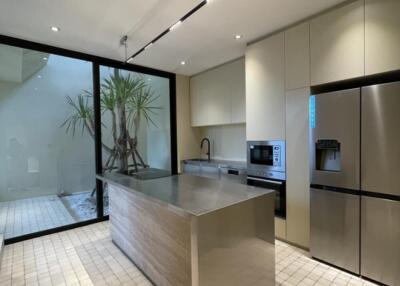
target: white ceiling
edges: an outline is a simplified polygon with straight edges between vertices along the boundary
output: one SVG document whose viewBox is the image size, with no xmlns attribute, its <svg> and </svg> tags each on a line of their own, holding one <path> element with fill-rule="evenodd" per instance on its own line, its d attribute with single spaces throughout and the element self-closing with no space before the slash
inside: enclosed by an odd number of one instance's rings
<svg viewBox="0 0 400 286">
<path fill-rule="evenodd" d="M 12 36 L 119 60 L 125 60 L 124 48 L 119 45 L 119 39 L 125 34 L 129 35 L 128 46 L 128 55 L 133 54 L 174 23 L 198 4 L 201 0 L 37 0 L 1 0 L 0 19 L 0 34 Z M 188 75 L 192 75 L 244 55 L 246 44 L 265 35 L 322 11 L 346 0 L 213 0 L 148 49 L 134 59 L 134 63 L 159 69 Z M 50 26 L 58 26 L 61 30 L 57 34 L 51 31 Z M 234 39 L 234 34 L 240 34 L 244 37 L 238 41 Z M 182 60 L 187 61 L 185 66 L 179 65 Z"/>
</svg>

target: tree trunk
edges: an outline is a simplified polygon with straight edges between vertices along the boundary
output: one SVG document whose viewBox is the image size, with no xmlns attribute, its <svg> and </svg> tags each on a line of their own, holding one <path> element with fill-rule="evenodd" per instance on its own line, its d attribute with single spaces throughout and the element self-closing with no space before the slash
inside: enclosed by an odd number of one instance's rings
<svg viewBox="0 0 400 286">
<path fill-rule="evenodd" d="M 128 174 L 128 162 L 127 133 L 127 124 L 126 115 L 125 100 L 123 99 L 123 95 L 119 94 L 116 101 L 117 105 L 117 110 L 119 122 L 119 132 L 118 145 L 119 153 L 118 151 L 119 162 L 118 171 L 125 174 Z M 114 75 L 117 79 L 120 77 L 118 69 L 114 69 Z"/>
</svg>

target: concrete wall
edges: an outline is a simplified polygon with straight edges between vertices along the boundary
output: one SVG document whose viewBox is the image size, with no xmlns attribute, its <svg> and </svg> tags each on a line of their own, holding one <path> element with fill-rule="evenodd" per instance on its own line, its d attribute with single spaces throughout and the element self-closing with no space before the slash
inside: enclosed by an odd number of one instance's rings
<svg viewBox="0 0 400 286">
<path fill-rule="evenodd" d="M 76 137 L 66 133 L 64 128 L 60 127 L 70 111 L 65 101 L 65 95 L 74 97 L 84 89 L 91 89 L 92 85 L 91 63 L 51 55 L 46 66 L 22 83 L 0 82 L 0 156 L 0 200 L 2 201 L 48 194 L 54 194 L 62 191 L 71 192 L 89 190 L 94 187 L 94 144 L 91 138 L 85 133 L 82 137 L 81 130 L 77 131 Z"/>
</svg>

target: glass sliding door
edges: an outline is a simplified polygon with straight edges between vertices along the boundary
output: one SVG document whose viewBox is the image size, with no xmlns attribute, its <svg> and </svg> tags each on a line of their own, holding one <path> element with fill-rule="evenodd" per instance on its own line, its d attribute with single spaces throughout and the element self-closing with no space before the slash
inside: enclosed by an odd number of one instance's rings
<svg viewBox="0 0 400 286">
<path fill-rule="evenodd" d="M 170 80 L 166 78 L 103 66 L 100 69 L 101 94 L 102 144 L 103 172 L 117 172 L 144 180 L 171 175 L 171 136 L 170 103 Z M 104 186 L 104 213 L 108 215 L 108 199 L 107 186 Z"/>
<path fill-rule="evenodd" d="M 0 230 L 7 239 L 96 218 L 95 165 L 93 107 L 92 91 L 93 87 L 92 74 L 92 63 L 84 61 L 36 51 L 4 45 L 0 45 L 0 223 Z"/>
</svg>

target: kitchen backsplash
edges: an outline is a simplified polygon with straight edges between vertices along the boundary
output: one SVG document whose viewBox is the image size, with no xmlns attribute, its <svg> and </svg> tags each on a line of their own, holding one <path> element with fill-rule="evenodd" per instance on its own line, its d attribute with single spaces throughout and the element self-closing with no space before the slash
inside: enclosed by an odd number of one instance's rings
<svg viewBox="0 0 400 286">
<path fill-rule="evenodd" d="M 238 161 L 246 161 L 246 124 L 235 124 L 233 125 L 225 125 L 217 126 L 201 127 L 201 132 L 202 138 L 205 137 L 209 138 L 211 143 L 211 157 L 214 159 L 218 159 Z M 201 154 L 204 155 L 205 151 L 205 146 Z"/>
</svg>

